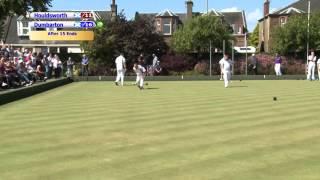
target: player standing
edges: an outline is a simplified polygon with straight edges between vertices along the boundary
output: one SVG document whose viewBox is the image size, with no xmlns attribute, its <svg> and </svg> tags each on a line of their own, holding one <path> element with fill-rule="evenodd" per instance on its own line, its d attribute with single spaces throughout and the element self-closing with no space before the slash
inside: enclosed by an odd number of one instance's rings
<svg viewBox="0 0 320 180">
<path fill-rule="evenodd" d="M 146 71 L 146 69 L 141 65 L 136 62 L 137 63 L 134 63 L 133 69 L 137 76 L 137 84 L 139 89 L 142 90 L 144 89 L 144 79 Z"/>
<path fill-rule="evenodd" d="M 250 62 L 249 66 L 250 72 L 251 70 L 254 74 L 255 75 L 259 74 L 258 73 L 257 68 L 257 58 L 254 53 L 253 55 L 252 53 L 251 59 L 250 57 Z"/>
<path fill-rule="evenodd" d="M 220 81 L 224 80 L 223 79 L 223 68 L 222 64 L 224 60 L 224 56 L 219 62 L 220 70 Z"/>
<path fill-rule="evenodd" d="M 151 68 L 151 75 L 153 76 L 160 73 L 162 70 L 161 66 L 160 65 L 160 61 L 158 57 L 157 58 L 156 54 L 154 54 L 152 55 L 153 59 L 153 60 Z"/>
<path fill-rule="evenodd" d="M 73 78 L 73 70 L 74 62 L 73 62 L 71 57 L 69 57 L 67 61 L 67 77 L 69 78 Z"/>
<path fill-rule="evenodd" d="M 153 60 L 152 65 L 154 69 L 155 69 L 157 65 L 159 65 L 160 62 L 159 61 L 158 56 L 157 58 L 156 54 L 152 54 Z"/>
<path fill-rule="evenodd" d="M 119 81 L 121 81 L 121 86 L 125 85 L 124 84 L 124 76 L 126 68 L 126 60 L 121 52 L 120 55 L 116 58 L 115 62 L 117 71 L 117 75 L 115 83 L 116 86 L 119 86 Z"/>
<path fill-rule="evenodd" d="M 223 59 L 221 60 L 221 64 L 223 76 L 224 81 L 225 85 L 225 88 L 228 88 L 229 86 L 229 85 L 231 78 L 232 65 L 232 61 L 229 59 L 229 55 L 227 54 L 225 54 Z"/>
<path fill-rule="evenodd" d="M 84 75 L 88 76 L 89 74 L 89 58 L 84 54 L 83 53 L 82 63 L 81 61 L 82 69 L 82 76 L 86 76 Z"/>
<path fill-rule="evenodd" d="M 315 69 L 317 58 L 315 55 L 315 52 L 313 51 L 311 51 L 311 53 L 308 57 L 308 71 L 307 80 L 314 81 L 315 79 Z"/>
<path fill-rule="evenodd" d="M 275 63 L 275 70 L 276 76 L 282 76 L 281 67 L 282 60 L 280 55 L 277 53 L 276 52 Z"/>
<path fill-rule="evenodd" d="M 320 60 L 319 58 L 317 62 L 318 74 L 318 78 L 320 81 Z"/>
</svg>

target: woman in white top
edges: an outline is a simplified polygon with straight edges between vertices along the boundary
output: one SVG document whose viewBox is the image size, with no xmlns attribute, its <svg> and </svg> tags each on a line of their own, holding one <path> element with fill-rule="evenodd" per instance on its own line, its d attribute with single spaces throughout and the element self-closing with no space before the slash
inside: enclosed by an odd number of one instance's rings
<svg viewBox="0 0 320 180">
<path fill-rule="evenodd" d="M 55 78 L 59 78 L 60 76 L 61 71 L 61 67 L 60 66 L 61 62 L 58 56 L 59 55 L 54 55 L 53 59 L 52 57 L 52 62 L 55 75 Z"/>
<path fill-rule="evenodd" d="M 318 74 L 318 78 L 320 81 L 320 60 L 319 58 L 317 62 Z"/>
<path fill-rule="evenodd" d="M 53 54 L 50 54 L 47 59 L 48 59 L 48 69 L 49 67 L 48 72 L 47 78 L 50 79 L 52 77 L 53 67 L 53 58 L 54 60 Z"/>
<path fill-rule="evenodd" d="M 317 59 L 316 55 L 315 57 L 315 52 L 313 51 L 311 51 L 311 53 L 308 57 L 308 73 L 307 80 L 313 81 L 314 79 L 315 81 L 315 66 Z"/>
</svg>

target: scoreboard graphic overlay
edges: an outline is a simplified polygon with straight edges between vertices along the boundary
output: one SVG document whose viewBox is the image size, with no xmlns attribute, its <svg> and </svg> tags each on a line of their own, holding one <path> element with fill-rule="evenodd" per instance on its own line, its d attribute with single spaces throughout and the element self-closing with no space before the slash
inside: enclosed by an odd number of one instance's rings
<svg viewBox="0 0 320 180">
<path fill-rule="evenodd" d="M 93 29 L 97 27 L 96 23 L 93 19 L 93 12 L 34 12 L 29 15 L 32 20 L 31 25 L 32 30 L 30 33 L 30 40 L 35 41 L 90 41 L 94 40 L 94 34 Z"/>
</svg>

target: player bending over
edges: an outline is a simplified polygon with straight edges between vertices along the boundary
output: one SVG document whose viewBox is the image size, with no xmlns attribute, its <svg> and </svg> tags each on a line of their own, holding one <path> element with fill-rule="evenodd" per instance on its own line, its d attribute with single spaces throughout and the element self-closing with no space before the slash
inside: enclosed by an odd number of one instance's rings
<svg viewBox="0 0 320 180">
<path fill-rule="evenodd" d="M 137 76 L 137 84 L 139 89 L 142 90 L 144 89 L 144 79 L 146 71 L 146 70 L 143 66 L 139 65 L 136 61 L 136 63 L 134 63 L 133 69 Z"/>
<path fill-rule="evenodd" d="M 145 62 L 144 57 L 143 53 L 142 55 L 141 53 L 137 59 L 137 63 L 141 65 L 142 66 L 143 66 Z M 138 77 L 137 75 L 136 80 L 134 84 L 135 85 L 139 85 L 139 79 L 140 81 L 139 76 Z"/>
<path fill-rule="evenodd" d="M 231 78 L 231 76 L 232 62 L 229 58 L 229 55 L 227 54 L 225 54 L 223 60 L 222 58 L 221 64 L 223 75 L 224 82 L 225 84 L 225 88 L 228 88 L 229 86 L 229 85 Z"/>
</svg>

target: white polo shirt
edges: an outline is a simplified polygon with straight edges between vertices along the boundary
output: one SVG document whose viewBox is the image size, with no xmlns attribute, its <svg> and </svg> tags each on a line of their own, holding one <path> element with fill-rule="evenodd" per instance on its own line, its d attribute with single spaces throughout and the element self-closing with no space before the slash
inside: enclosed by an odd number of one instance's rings
<svg viewBox="0 0 320 180">
<path fill-rule="evenodd" d="M 312 57 L 311 55 L 308 57 L 309 63 L 316 63 L 317 59 L 317 57 L 315 56 Z"/>
<path fill-rule="evenodd" d="M 137 76 L 142 76 L 146 71 L 146 70 L 143 66 L 139 65 L 138 66 L 136 69 L 134 66 L 133 70 L 136 72 Z"/>
<path fill-rule="evenodd" d="M 232 64 L 233 63 L 229 60 L 227 60 L 223 59 L 221 63 L 221 64 L 223 67 L 223 72 L 231 72 Z"/>
<path fill-rule="evenodd" d="M 126 61 L 124 57 L 122 56 L 118 56 L 120 57 L 117 57 L 115 61 L 117 70 L 123 70 L 124 68 L 125 63 Z"/>
<path fill-rule="evenodd" d="M 219 62 L 220 68 L 222 66 L 224 59 L 223 57 Z"/>
</svg>

